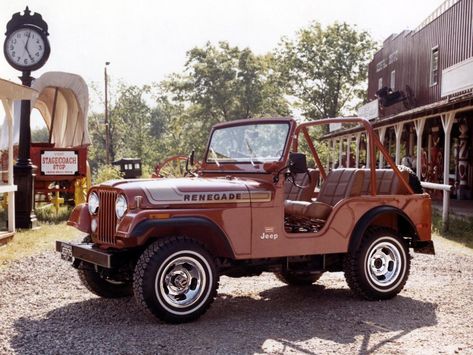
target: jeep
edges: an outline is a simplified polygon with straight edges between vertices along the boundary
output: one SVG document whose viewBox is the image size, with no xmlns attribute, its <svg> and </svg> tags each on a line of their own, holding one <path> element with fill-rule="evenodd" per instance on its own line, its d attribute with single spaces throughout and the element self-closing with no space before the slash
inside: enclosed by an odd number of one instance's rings
<svg viewBox="0 0 473 355">
<path fill-rule="evenodd" d="M 272 272 L 287 285 L 309 285 L 317 281 L 324 272 L 343 272 L 350 289 L 357 295 L 369 300 L 382 300 L 392 298 L 402 290 L 408 277 L 410 266 L 409 248 L 421 253 L 434 254 L 431 232 L 431 200 L 412 171 L 395 164 L 366 119 L 357 117 L 315 120 L 299 124 L 292 118 L 250 119 L 217 124 L 212 128 L 206 151 L 198 168 L 192 170 L 194 154 L 189 155 L 186 177 L 109 181 L 93 187 L 89 190 L 87 203 L 77 206 L 71 214 L 68 223 L 88 235 L 82 243 L 57 242 L 56 250 L 78 270 L 81 281 L 92 293 L 105 298 L 134 296 L 139 306 L 162 321 L 179 323 L 195 320 L 207 310 L 216 296 L 220 274 L 232 277 L 256 276 L 264 272 Z M 358 125 L 363 128 L 367 137 L 367 154 L 372 164 L 367 168 L 339 168 L 329 171 L 322 164 L 311 134 L 314 127 L 331 123 Z M 375 169 L 376 154 L 382 154 L 389 169 Z M 307 155 L 300 152 L 299 147 L 303 142 Z M 313 166 L 308 168 L 309 157 Z"/>
</svg>

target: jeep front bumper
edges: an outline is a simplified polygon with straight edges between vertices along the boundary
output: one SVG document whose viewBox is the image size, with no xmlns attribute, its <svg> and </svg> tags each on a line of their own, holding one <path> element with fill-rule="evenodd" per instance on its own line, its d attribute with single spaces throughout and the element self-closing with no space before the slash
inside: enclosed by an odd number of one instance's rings
<svg viewBox="0 0 473 355">
<path fill-rule="evenodd" d="M 113 251 L 103 250 L 97 247 L 92 243 L 71 243 L 59 241 L 56 241 L 56 251 L 61 252 L 61 258 L 66 261 L 73 262 L 77 260 L 87 262 L 91 264 L 111 269 L 122 265 L 126 259 L 126 251 Z"/>
</svg>

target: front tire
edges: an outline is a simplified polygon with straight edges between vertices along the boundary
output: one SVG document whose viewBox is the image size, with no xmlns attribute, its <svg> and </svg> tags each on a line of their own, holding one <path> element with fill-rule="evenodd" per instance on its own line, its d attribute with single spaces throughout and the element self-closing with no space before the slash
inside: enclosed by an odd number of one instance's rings
<svg viewBox="0 0 473 355">
<path fill-rule="evenodd" d="M 98 296 L 104 298 L 116 298 L 131 297 L 133 294 L 131 281 L 117 281 L 101 275 L 98 271 L 92 269 L 92 265 L 90 269 L 79 269 L 78 274 L 81 282 L 89 291 Z"/>
<path fill-rule="evenodd" d="M 380 300 L 393 298 L 402 290 L 407 280 L 410 268 L 410 258 L 408 248 L 403 238 L 397 235 L 396 231 L 386 228 L 370 227 L 364 236 L 361 244 L 357 250 L 353 252 L 349 252 L 345 257 L 344 264 L 345 277 L 348 284 L 352 291 L 359 296 L 369 300 Z"/>
<path fill-rule="evenodd" d="M 100 297 L 108 299 L 129 297 L 133 296 L 132 281 L 118 281 L 100 274 L 96 268 L 91 263 L 86 265 L 82 265 L 83 268 L 77 270 L 80 281 L 90 292 Z M 82 241 L 84 243 L 91 243 L 92 241 L 90 236 L 86 236 Z"/>
<path fill-rule="evenodd" d="M 145 250 L 139 259 L 135 268 L 133 288 L 136 300 L 140 307 L 161 320 L 170 323 L 181 323 L 195 320 L 207 311 L 216 296 L 218 284 L 218 274 L 212 257 L 197 241 L 183 237 L 174 237 L 156 241 Z"/>
</svg>

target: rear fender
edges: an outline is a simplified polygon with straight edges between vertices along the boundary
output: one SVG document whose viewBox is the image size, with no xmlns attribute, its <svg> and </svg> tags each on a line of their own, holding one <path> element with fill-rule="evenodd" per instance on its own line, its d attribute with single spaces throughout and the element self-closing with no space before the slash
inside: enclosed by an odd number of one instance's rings
<svg viewBox="0 0 473 355">
<path fill-rule="evenodd" d="M 400 234 L 405 238 L 409 238 L 413 241 L 418 241 L 418 236 L 417 231 L 411 219 L 401 210 L 392 206 L 381 206 L 372 209 L 365 213 L 361 219 L 357 223 L 352 233 L 349 245 L 349 252 L 353 253 L 357 250 L 368 227 L 369 227 L 376 221 L 381 223 L 380 225 L 387 225 L 382 223 L 382 220 L 388 220 L 392 219 L 393 215 L 397 217 L 394 226 Z"/>
<path fill-rule="evenodd" d="M 220 227 L 208 219 L 203 217 L 176 217 L 168 219 L 147 219 L 137 224 L 130 234 L 129 238 L 136 238 L 137 245 L 144 245 L 150 240 L 161 237 L 183 235 L 195 239 L 201 243 L 215 256 L 231 258 L 235 258 L 235 254 L 227 237 Z"/>
</svg>

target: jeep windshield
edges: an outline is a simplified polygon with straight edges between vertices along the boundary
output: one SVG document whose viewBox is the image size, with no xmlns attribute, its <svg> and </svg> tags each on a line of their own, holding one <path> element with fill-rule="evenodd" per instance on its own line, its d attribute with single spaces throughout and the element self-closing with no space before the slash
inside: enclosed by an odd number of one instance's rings
<svg viewBox="0 0 473 355">
<path fill-rule="evenodd" d="M 279 161 L 282 157 L 288 136 L 290 127 L 289 123 L 272 123 L 263 123 L 225 127 L 215 129 L 212 135 L 207 154 L 207 163 L 214 163 L 218 165 L 222 163 L 262 163 L 272 161 Z"/>
</svg>

